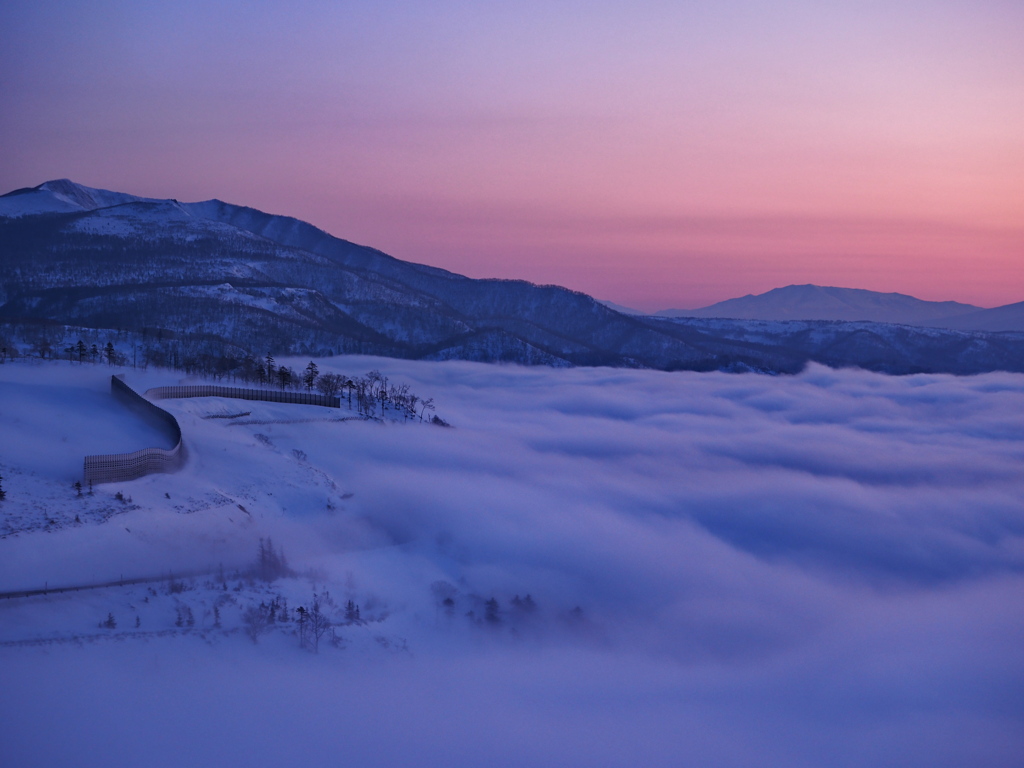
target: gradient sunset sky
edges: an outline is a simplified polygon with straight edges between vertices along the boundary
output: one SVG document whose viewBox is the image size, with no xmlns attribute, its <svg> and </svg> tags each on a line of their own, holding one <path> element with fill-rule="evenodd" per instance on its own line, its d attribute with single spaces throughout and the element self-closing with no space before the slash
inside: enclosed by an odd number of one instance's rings
<svg viewBox="0 0 1024 768">
<path fill-rule="evenodd" d="M 338 236 L 475 277 L 507 277 L 557 283 L 643 310 L 696 306 L 794 283 L 848 286 L 991 306 L 1024 300 L 1024 3 L 1019 1 L 929 2 L 475 2 L 48 2 L 0 3 L 0 193 L 64 176 L 90 186 L 191 201 L 213 197 L 307 220 Z"/>
</svg>

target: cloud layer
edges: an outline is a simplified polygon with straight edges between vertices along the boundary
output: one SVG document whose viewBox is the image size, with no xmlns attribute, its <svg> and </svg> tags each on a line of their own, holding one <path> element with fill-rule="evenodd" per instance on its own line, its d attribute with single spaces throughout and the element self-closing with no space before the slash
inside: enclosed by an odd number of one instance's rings
<svg viewBox="0 0 1024 768">
<path fill-rule="evenodd" d="M 408 640 L 412 655 L 310 657 L 232 645 L 211 649 L 165 645 L 18 653 L 8 689 L 25 698 L 6 726 L 20 749 L 38 748 L 28 720 L 50 708 L 67 719 L 76 748 L 99 747 L 121 717 L 132 734 L 126 756 L 160 741 L 168 761 L 214 763 L 230 751 L 258 764 L 287 759 L 297 739 L 316 756 L 345 755 L 358 764 L 541 765 L 1018 765 L 1024 747 L 1024 377 L 1016 375 L 892 377 L 814 367 L 796 377 L 583 369 L 563 370 L 335 357 L 320 364 L 353 375 L 374 367 L 434 399 L 453 430 L 409 424 L 307 422 L 238 426 L 200 418 L 200 400 L 177 405 L 194 450 L 189 479 L 235 495 L 256 472 L 273 495 L 249 501 L 261 533 L 272 533 L 298 562 L 319 567 L 322 581 L 387 606 L 386 631 Z M 492 596 L 498 601 L 500 621 L 491 627 L 472 621 Z M 173 708 L 175 728 L 198 733 L 198 745 L 174 741 L 166 716 Z M 511 601 L 529 593 L 538 607 L 526 613 Z M 99 714 L 80 710 L 93 695 L 104 704 Z M 451 615 L 438 603 L 444 589 L 455 598 Z"/>
</svg>

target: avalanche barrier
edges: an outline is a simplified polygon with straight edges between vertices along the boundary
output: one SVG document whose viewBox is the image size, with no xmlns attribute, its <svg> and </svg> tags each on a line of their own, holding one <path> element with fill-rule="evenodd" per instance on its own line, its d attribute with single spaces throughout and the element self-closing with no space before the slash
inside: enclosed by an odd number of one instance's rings
<svg viewBox="0 0 1024 768">
<path fill-rule="evenodd" d="M 174 472 L 184 464 L 185 454 L 180 426 L 173 415 L 155 405 L 129 387 L 123 380 L 123 375 L 113 375 L 111 379 L 111 391 L 114 396 L 143 419 L 168 436 L 174 447 L 170 449 L 147 448 L 131 453 L 86 456 L 84 460 L 84 482 L 94 484 L 129 481 L 149 474 Z"/>
<path fill-rule="evenodd" d="M 340 398 L 310 393 L 280 391 L 276 390 L 254 389 L 213 385 L 193 385 L 189 386 L 166 386 L 153 388 L 146 391 L 144 395 L 155 400 L 166 399 L 200 397 L 221 397 L 238 399 L 284 403 L 317 405 L 327 407 L 340 408 Z"/>
<path fill-rule="evenodd" d="M 147 448 L 132 453 L 86 456 L 84 462 L 84 482 L 94 484 L 130 481 L 149 474 L 174 472 L 184 464 L 185 453 L 180 426 L 174 416 L 148 400 L 200 397 L 218 397 L 283 403 L 317 405 L 327 407 L 340 408 L 341 398 L 309 393 L 254 389 L 210 385 L 176 386 L 157 387 L 147 390 L 144 397 L 130 388 L 119 374 L 111 377 L 111 390 L 113 395 L 142 418 L 167 436 L 174 446 L 170 449 Z"/>
</svg>

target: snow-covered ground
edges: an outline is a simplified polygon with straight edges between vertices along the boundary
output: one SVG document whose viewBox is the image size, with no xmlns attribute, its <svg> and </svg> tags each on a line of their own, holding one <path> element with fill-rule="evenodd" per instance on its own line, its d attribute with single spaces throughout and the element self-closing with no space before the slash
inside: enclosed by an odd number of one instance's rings
<svg viewBox="0 0 1024 768">
<path fill-rule="evenodd" d="M 1024 755 L 1024 375 L 890 377 L 813 367 L 798 377 L 539 368 L 340 357 L 317 360 L 321 370 L 360 375 L 373 367 L 434 401 L 452 430 L 415 422 L 366 422 L 334 409 L 211 398 L 161 401 L 181 422 L 189 460 L 182 472 L 98 487 L 79 498 L 73 488 L 85 453 L 134 450 L 160 441 L 110 397 L 107 366 L 24 363 L 0 365 L 0 473 L 8 498 L 0 504 L 0 590 L 81 584 L 194 571 L 204 575 L 0 601 L 0 751 L 4 765 L 400 765 L 1017 766 Z M 299 648 L 295 608 L 311 605 L 314 591 L 333 623 L 316 653 Z M 247 574 L 263 538 L 283 550 L 295 575 L 267 582 Z M 252 642 L 244 615 L 260 603 L 289 609 Z M 180 373 L 125 371 L 136 389 L 179 382 Z"/>
</svg>

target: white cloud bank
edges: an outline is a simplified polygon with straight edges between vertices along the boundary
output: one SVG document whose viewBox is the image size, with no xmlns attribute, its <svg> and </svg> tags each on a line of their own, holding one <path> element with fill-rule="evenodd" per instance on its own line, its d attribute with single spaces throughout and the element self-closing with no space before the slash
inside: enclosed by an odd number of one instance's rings
<svg viewBox="0 0 1024 768">
<path fill-rule="evenodd" d="M 797 378 L 586 369 L 562 370 L 336 357 L 320 365 L 353 374 L 375 367 L 435 400 L 455 429 L 361 423 L 316 423 L 237 426 L 199 418 L 200 400 L 177 404 L 194 456 L 183 475 L 139 481 L 137 500 L 186 482 L 233 497 L 270 487 L 257 528 L 235 538 L 271 532 L 296 560 L 318 565 L 328 583 L 348 585 L 387 604 L 389 632 L 407 638 L 412 655 L 301 654 L 283 646 L 168 641 L 101 646 L 0 649 L 0 742 L 18 765 L 280 765 L 300 762 L 364 765 L 1016 766 L 1024 762 L 1024 377 L 1017 375 L 891 377 L 813 367 Z M 463 615 L 494 595 L 502 606 L 500 628 L 477 628 Z M 443 579 L 459 590 L 454 618 L 446 618 L 428 587 Z M 516 612 L 509 599 L 531 593 L 537 613 Z M 354 494 L 332 515 L 325 504 L 342 491 Z M 195 536 L 196 516 L 167 536 Z M 22 550 L 40 551 L 40 534 L 23 537 Z M 255 444 L 253 433 L 266 433 L 273 445 Z M 181 537 L 166 552 L 183 550 Z"/>
</svg>

